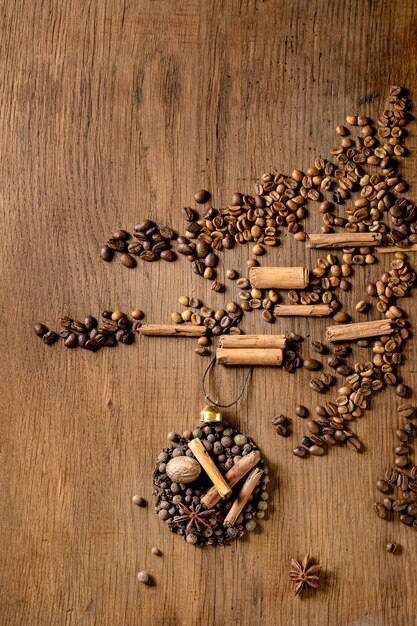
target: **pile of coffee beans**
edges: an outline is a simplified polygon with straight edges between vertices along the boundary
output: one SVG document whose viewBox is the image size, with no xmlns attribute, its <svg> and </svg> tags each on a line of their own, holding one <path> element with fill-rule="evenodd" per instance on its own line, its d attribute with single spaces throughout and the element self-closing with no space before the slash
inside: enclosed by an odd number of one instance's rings
<svg viewBox="0 0 417 626">
<path fill-rule="evenodd" d="M 170 228 L 166 226 L 158 227 L 155 222 L 149 219 L 145 219 L 134 226 L 133 239 L 131 234 L 125 230 L 118 230 L 113 235 L 100 250 L 100 256 L 103 261 L 111 262 L 116 252 L 120 254 L 120 261 L 126 268 L 135 268 L 137 263 L 136 258 L 140 258 L 142 261 L 151 262 L 157 261 L 161 259 L 170 262 L 174 261 L 177 257 L 175 252 L 171 246 L 173 241 L 177 236 L 175 232 Z"/>
<path fill-rule="evenodd" d="M 115 347 L 118 343 L 129 344 L 134 340 L 134 332 L 138 332 L 141 325 L 140 319 L 144 316 L 140 309 L 135 309 L 131 314 L 132 320 L 120 310 L 107 310 L 102 313 L 101 325 L 96 318 L 90 315 L 81 321 L 65 316 L 60 317 L 61 328 L 58 333 L 49 330 L 44 324 L 37 323 L 34 328 L 35 332 L 47 345 L 51 345 L 60 337 L 63 341 L 66 348 L 73 349 L 79 347 L 95 353 L 103 347 Z"/>
<path fill-rule="evenodd" d="M 202 356 L 206 356 L 210 355 L 211 337 L 220 336 L 234 322 L 242 317 L 242 310 L 236 302 L 232 301 L 228 301 L 223 308 L 216 309 L 203 305 L 199 298 L 182 295 L 178 300 L 179 305 L 186 308 L 182 312 L 178 311 L 174 311 L 171 315 L 171 321 L 176 324 L 188 322 L 196 326 L 203 326 L 207 329 L 206 334 L 198 339 L 198 346 L 195 350 L 196 354 Z M 234 325 L 228 332 L 231 334 L 241 334 L 241 329 Z"/>
<path fill-rule="evenodd" d="M 203 424 L 192 431 L 185 431 L 182 436 L 172 433 L 168 434 L 169 445 L 158 456 L 153 477 L 153 492 L 155 500 L 155 512 L 171 532 L 181 535 L 188 543 L 202 545 L 228 545 L 233 539 L 241 537 L 247 532 L 254 531 L 258 525 L 258 520 L 265 517 L 268 506 L 267 502 L 268 498 L 267 487 L 269 480 L 268 469 L 261 458 L 257 466 L 264 471 L 261 481 L 255 489 L 251 498 L 231 528 L 224 528 L 223 523 L 244 479 L 233 489 L 233 495 L 215 505 L 213 514 L 207 518 L 210 528 L 202 527 L 199 532 L 195 527 L 187 534 L 186 523 L 176 523 L 176 518 L 183 515 L 178 503 L 187 507 L 198 506 L 202 497 L 213 485 L 203 470 L 193 483 L 184 484 L 173 482 L 166 473 L 166 466 L 171 459 L 183 456 L 194 457 L 187 443 L 194 438 L 199 438 L 223 474 L 244 456 L 258 449 L 252 440 L 235 429 L 224 424 L 217 424 L 213 426 Z"/>
<path fill-rule="evenodd" d="M 390 271 L 382 273 L 381 280 L 371 284 L 373 289 L 367 288 L 368 294 L 378 297 L 386 317 L 391 320 L 395 326 L 395 332 L 389 335 L 384 335 L 372 342 L 372 361 L 356 363 L 352 369 L 345 361 L 350 352 L 349 346 L 339 345 L 332 348 L 333 353 L 327 357 L 327 363 L 345 378 L 345 384 L 339 388 L 336 399 L 316 408 L 317 419 L 309 427 L 309 433 L 301 441 L 300 445 L 293 450 L 295 455 L 304 457 L 309 453 L 320 455 L 325 454 L 328 445 L 345 443 L 352 449 L 360 451 L 362 446 L 350 429 L 349 422 L 362 416 L 365 409 L 369 408 L 371 397 L 386 386 L 392 386 L 399 397 L 406 397 L 409 393 L 409 388 L 401 380 L 398 373 L 398 368 L 402 361 L 402 350 L 410 334 L 409 324 L 405 317 L 405 313 L 396 303 L 398 299 L 406 296 L 414 283 L 416 276 L 408 264 L 406 253 L 399 251 L 392 262 Z M 318 452 L 315 446 L 311 452 L 312 445 L 324 448 Z M 336 436 L 331 430 L 341 431 Z M 310 433 L 315 434 L 313 441 Z"/>
</svg>

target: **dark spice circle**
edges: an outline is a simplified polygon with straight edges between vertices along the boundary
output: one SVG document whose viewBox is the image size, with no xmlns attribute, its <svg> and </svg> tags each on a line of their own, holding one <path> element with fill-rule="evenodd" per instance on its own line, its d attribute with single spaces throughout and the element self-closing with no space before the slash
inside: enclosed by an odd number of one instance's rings
<svg viewBox="0 0 417 626">
<path fill-rule="evenodd" d="M 182 536 L 188 543 L 200 545 L 228 545 L 236 538 L 242 537 L 246 532 L 250 532 L 258 526 L 258 521 L 265 517 L 268 506 L 267 502 L 268 498 L 267 487 L 269 480 L 268 470 L 262 458 L 256 466 L 265 472 L 254 491 L 251 498 L 242 511 L 233 527 L 225 529 L 223 522 L 248 474 L 234 486 L 232 496 L 213 506 L 214 512 L 207 516 L 203 516 L 199 531 L 195 525 L 186 533 L 186 527 L 189 520 L 177 521 L 178 517 L 185 518 L 184 510 L 181 510 L 180 503 L 188 509 L 198 509 L 202 513 L 207 510 L 199 501 L 213 485 L 203 469 L 195 482 L 184 484 L 173 482 L 166 473 L 166 466 L 171 459 L 183 456 L 195 458 L 188 446 L 188 442 L 196 436 L 200 439 L 223 475 L 244 456 L 258 449 L 255 443 L 246 435 L 226 424 L 218 424 L 211 426 L 202 424 L 192 431 L 185 431 L 182 437 L 170 432 L 169 440 L 173 442 L 169 447 L 164 448 L 158 457 L 153 475 L 153 493 L 155 501 L 155 512 L 171 531 Z"/>
</svg>

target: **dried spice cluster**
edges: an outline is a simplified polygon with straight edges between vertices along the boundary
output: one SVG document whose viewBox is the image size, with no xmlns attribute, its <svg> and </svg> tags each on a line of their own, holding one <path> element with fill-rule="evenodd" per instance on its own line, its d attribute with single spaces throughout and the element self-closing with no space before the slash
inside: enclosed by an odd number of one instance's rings
<svg viewBox="0 0 417 626">
<path fill-rule="evenodd" d="M 217 424 L 213 426 L 206 425 L 196 428 L 193 432 L 189 431 L 184 432 L 182 437 L 174 433 L 167 435 L 172 444 L 163 450 L 158 458 L 153 477 L 155 504 L 155 511 L 161 520 L 165 522 L 169 530 L 182 536 L 190 544 L 227 545 L 232 540 L 254 530 L 257 526 L 257 521 L 265 516 L 268 506 L 267 501 L 268 497 L 267 486 L 269 481 L 268 470 L 261 458 L 257 466 L 264 471 L 259 485 L 254 489 L 252 497 L 237 518 L 235 525 L 228 527 L 223 526 L 225 519 L 233 504 L 233 498 L 222 500 L 209 509 L 204 508 L 201 499 L 213 485 L 203 471 L 193 483 L 183 484 L 171 480 L 166 472 L 167 465 L 172 458 L 194 457 L 187 445 L 193 437 L 200 439 L 206 449 L 214 459 L 219 469 L 223 472 L 231 469 L 242 458 L 258 449 L 250 438 L 223 424 Z"/>
</svg>

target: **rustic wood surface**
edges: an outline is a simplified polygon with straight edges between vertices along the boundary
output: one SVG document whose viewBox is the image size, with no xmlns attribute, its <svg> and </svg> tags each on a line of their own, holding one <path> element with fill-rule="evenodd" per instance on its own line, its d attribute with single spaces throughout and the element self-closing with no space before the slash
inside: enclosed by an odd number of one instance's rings
<svg viewBox="0 0 417 626">
<path fill-rule="evenodd" d="M 326 156 L 335 139 L 334 128 L 348 113 L 378 114 L 389 84 L 403 84 L 416 98 L 416 7 L 413 0 L 280 1 L 114 0 L 4 0 L 0 7 L 0 194 L 2 214 L 1 295 L 0 305 L 2 324 L 0 462 L 1 512 L 0 624 L 5 625 L 249 625 L 408 626 L 415 623 L 417 535 L 397 521 L 387 524 L 374 516 L 375 478 L 391 461 L 398 400 L 389 389 L 376 398 L 372 410 L 354 427 L 367 445 L 363 455 L 343 449 L 304 462 L 290 453 L 305 425 L 296 417 L 290 439 L 277 437 L 269 420 L 280 412 L 291 416 L 298 400 L 313 408 L 318 399 L 307 387 L 308 372 L 289 375 L 272 367 L 255 370 L 246 396 L 227 418 L 256 440 L 268 460 L 272 477 L 269 515 L 258 532 L 226 549 L 197 549 L 169 533 L 153 513 L 151 478 L 154 460 L 166 441 L 166 432 L 193 427 L 203 403 L 198 382 L 206 361 L 194 355 L 195 339 L 142 338 L 134 345 L 92 353 L 45 346 L 33 333 L 33 322 L 42 320 L 56 329 L 61 313 L 79 317 L 111 307 L 145 309 L 147 322 L 167 322 L 180 294 L 193 294 L 217 306 L 237 293 L 232 284 L 224 295 L 211 293 L 207 283 L 191 274 L 188 262 L 143 264 L 133 271 L 100 262 L 96 250 L 117 227 L 130 227 L 146 215 L 181 229 L 180 207 L 191 204 L 196 188 L 210 188 L 215 206 L 238 190 L 249 192 L 262 172 L 308 167 L 316 156 Z M 289 557 L 303 557 L 307 551 L 325 567 L 322 590 L 293 598 L 288 577 Z M 247 333 L 297 331 L 321 338 L 328 320 L 279 320 L 271 330 L 256 314 L 245 318 Z M 311 265 L 320 254 L 284 236 L 281 246 L 267 255 L 268 264 Z M 244 372 L 218 367 L 213 386 L 225 401 L 237 392 Z M 348 311 L 364 292 L 365 283 L 390 263 L 386 254 L 377 267 L 356 271 L 354 291 L 345 297 Z M 402 171 L 411 184 L 409 196 L 416 198 L 416 124 L 411 123 L 408 144 L 411 154 Z M 248 247 L 225 254 L 221 265 L 244 271 Z M 416 342 L 407 346 L 404 382 L 415 385 Z M 152 588 L 137 584 L 136 572 L 146 568 L 156 580 Z M 385 553 L 386 541 L 397 541 L 403 548 L 398 557 Z M 149 500 L 147 509 L 132 506 L 131 498 L 136 492 Z M 319 231 L 319 215 L 310 215 L 309 230 Z M 161 559 L 149 553 L 153 544 L 163 550 Z"/>
</svg>

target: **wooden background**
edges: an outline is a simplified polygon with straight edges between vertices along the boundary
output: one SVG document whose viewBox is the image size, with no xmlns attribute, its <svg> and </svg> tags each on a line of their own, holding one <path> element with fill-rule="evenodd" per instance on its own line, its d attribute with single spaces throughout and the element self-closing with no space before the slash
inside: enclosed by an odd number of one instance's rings
<svg viewBox="0 0 417 626">
<path fill-rule="evenodd" d="M 309 376 L 259 369 L 254 372 L 247 394 L 228 419 L 255 438 L 267 457 L 272 473 L 270 512 L 260 531 L 226 549 L 197 549 L 171 535 L 153 513 L 150 474 L 168 431 L 193 427 L 202 405 L 199 380 L 206 361 L 194 355 L 194 342 L 156 339 L 95 353 L 66 350 L 60 342 L 49 349 L 33 334 L 33 322 L 42 320 L 56 329 L 61 313 L 79 317 L 111 307 L 145 309 L 147 321 L 167 322 L 180 294 L 195 295 L 216 306 L 237 294 L 232 284 L 225 295 L 211 293 L 206 282 L 192 275 L 187 262 L 142 264 L 134 271 L 100 262 L 96 250 L 117 227 L 130 227 L 146 215 L 181 229 L 180 207 L 190 204 L 196 188 L 210 188 L 216 206 L 237 190 L 252 192 L 254 180 L 265 171 L 306 168 L 335 142 L 334 127 L 350 113 L 378 114 L 390 84 L 403 84 L 416 97 L 417 11 L 413 0 L 282 1 L 112 0 L 3 0 L 0 5 L 0 194 L 3 242 L 0 256 L 2 333 L 0 458 L 1 504 L 0 623 L 6 625 L 244 625 L 406 626 L 415 623 L 417 536 L 398 522 L 386 524 L 373 515 L 374 479 L 391 462 L 398 398 L 386 390 L 356 428 L 368 448 L 361 456 L 342 448 L 321 459 L 299 460 L 290 453 L 305 425 L 295 417 L 292 438 L 278 438 L 269 420 L 280 411 L 293 417 L 293 406 L 300 400 L 312 408 L 318 399 L 306 386 Z M 288 578 L 289 556 L 302 557 L 308 551 L 324 566 L 325 580 L 321 591 L 293 599 Z M 318 254 L 287 238 L 267 257 L 272 264 L 313 263 Z M 214 387 L 225 399 L 237 392 L 244 372 L 218 369 Z M 377 267 L 356 271 L 354 292 L 346 296 L 347 311 L 362 296 L 366 281 L 377 276 L 390 260 L 384 259 Z M 411 154 L 402 171 L 411 184 L 410 197 L 416 197 L 416 124 L 411 123 L 408 144 Z M 326 322 L 281 320 L 275 330 L 294 329 L 320 339 Z M 224 267 L 244 268 L 250 249 L 242 247 L 224 256 Z M 406 351 L 405 383 L 414 383 L 416 348 L 412 341 Z M 157 581 L 150 589 L 136 583 L 136 572 L 146 568 Z M 245 318 L 245 331 L 270 331 L 255 314 Z M 387 555 L 384 544 L 395 539 L 403 548 L 401 556 Z M 148 509 L 133 507 L 130 498 L 137 492 L 149 500 Z M 320 228 L 319 215 L 311 216 L 308 229 Z M 162 559 L 150 554 L 152 545 L 162 548 Z"/>
</svg>

